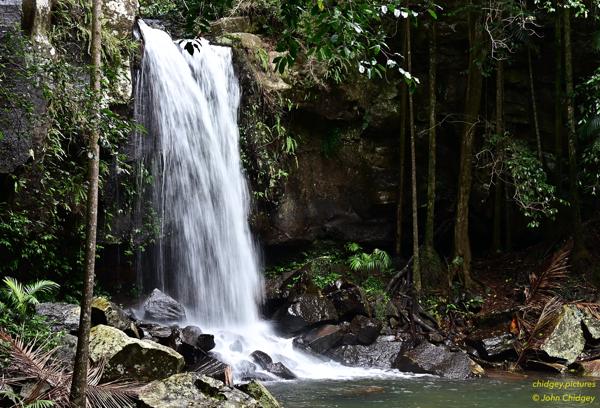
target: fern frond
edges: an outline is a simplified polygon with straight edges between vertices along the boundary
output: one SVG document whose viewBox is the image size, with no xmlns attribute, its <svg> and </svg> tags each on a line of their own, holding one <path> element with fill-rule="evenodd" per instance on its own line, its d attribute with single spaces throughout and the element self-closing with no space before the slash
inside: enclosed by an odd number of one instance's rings
<svg viewBox="0 0 600 408">
<path fill-rule="evenodd" d="M 573 247 L 573 243 L 570 239 L 560 250 L 555 253 L 543 266 L 540 273 L 537 274 L 532 272 L 529 277 L 530 283 L 530 287 L 525 290 L 526 298 L 525 303 L 526 307 L 537 309 L 543 308 L 555 295 L 554 291 L 561 287 L 561 280 L 567 277 L 569 265 L 569 257 Z"/>
</svg>

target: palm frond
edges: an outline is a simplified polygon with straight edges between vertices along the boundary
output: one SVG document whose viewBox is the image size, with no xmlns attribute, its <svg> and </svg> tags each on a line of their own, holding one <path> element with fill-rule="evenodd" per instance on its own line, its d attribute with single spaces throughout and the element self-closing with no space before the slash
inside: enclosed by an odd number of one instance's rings
<svg viewBox="0 0 600 408">
<path fill-rule="evenodd" d="M 541 272 L 537 273 L 532 272 L 529 277 L 530 285 L 525 292 L 526 297 L 525 306 L 536 309 L 542 309 L 555 295 L 554 291 L 561 287 L 561 280 L 567 277 L 569 265 L 569 259 L 573 246 L 572 240 L 569 240 L 561 249 L 554 253 L 552 257 L 541 267 Z"/>
<path fill-rule="evenodd" d="M 3 282 L 7 288 L 3 290 L 9 302 L 20 312 L 24 312 L 23 308 L 25 307 L 27 294 L 23 285 L 15 279 L 11 277 L 4 277 Z"/>
<path fill-rule="evenodd" d="M 41 293 L 49 293 L 59 288 L 61 286 L 57 283 L 49 280 L 39 280 L 31 284 L 26 285 L 24 289 L 26 294 L 35 298 L 36 294 Z"/>
</svg>

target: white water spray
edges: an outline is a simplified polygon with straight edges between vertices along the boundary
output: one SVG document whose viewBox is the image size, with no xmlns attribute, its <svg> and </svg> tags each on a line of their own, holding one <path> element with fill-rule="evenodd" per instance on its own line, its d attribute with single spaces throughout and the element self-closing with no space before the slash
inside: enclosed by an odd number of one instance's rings
<svg viewBox="0 0 600 408">
<path fill-rule="evenodd" d="M 265 351 L 277 361 L 281 361 L 301 378 L 346 378 L 366 376 L 387 375 L 384 371 L 345 367 L 333 362 L 326 362 L 293 349 L 292 340 L 277 337 L 268 322 L 260 321 L 258 309 L 263 285 L 256 253 L 248 226 L 249 202 L 248 190 L 242 171 L 239 151 L 237 117 L 240 98 L 239 85 L 233 69 L 231 49 L 210 45 L 207 40 L 174 42 L 165 32 L 150 28 L 140 20 L 139 25 L 144 41 L 144 54 L 136 88 L 136 116 L 149 132 L 139 136 L 138 151 L 153 178 L 151 200 L 160 220 L 156 256 L 151 260 L 152 274 L 145 267 L 143 280 L 166 291 L 187 307 L 189 321 L 214 334 L 217 345 L 214 351 L 227 363 L 235 368 L 255 350 Z"/>
</svg>

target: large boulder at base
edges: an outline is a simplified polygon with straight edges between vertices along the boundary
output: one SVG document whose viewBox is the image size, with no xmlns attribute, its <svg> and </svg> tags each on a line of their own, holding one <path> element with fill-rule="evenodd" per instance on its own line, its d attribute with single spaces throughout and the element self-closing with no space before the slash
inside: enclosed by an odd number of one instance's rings
<svg viewBox="0 0 600 408">
<path fill-rule="evenodd" d="M 236 387 L 256 400 L 259 404 L 261 408 L 281 408 L 281 405 L 279 403 L 262 383 L 255 380 L 253 380 L 248 383 L 239 385 L 240 386 Z"/>
<path fill-rule="evenodd" d="M 388 369 L 392 368 L 393 364 L 403 347 L 403 343 L 398 341 L 394 341 L 393 336 L 380 336 L 375 343 L 368 345 L 344 345 L 331 350 L 326 354 L 332 359 L 348 366 L 356 366 L 368 368 L 375 368 Z"/>
<path fill-rule="evenodd" d="M 320 324 L 332 322 L 338 320 L 338 315 L 334 306 L 330 300 L 315 294 L 304 294 L 295 298 L 290 305 L 279 309 L 273 317 L 281 331 L 286 334 L 295 334 L 307 328 L 315 326 Z"/>
<path fill-rule="evenodd" d="M 124 331 L 134 331 L 135 327 L 132 320 L 118 305 L 103 297 L 95 297 L 92 302 L 92 314 L 91 316 L 93 325 L 104 324 L 118 329 Z"/>
<path fill-rule="evenodd" d="M 184 358 L 174 350 L 149 340 L 140 340 L 129 337 L 122 331 L 106 325 L 99 325 L 91 328 L 90 339 L 90 357 L 92 361 L 98 362 L 104 359 L 107 363 L 103 376 L 104 379 L 110 380 L 125 376 L 141 381 L 150 381 L 164 378 L 179 372 L 184 367 Z"/>
<path fill-rule="evenodd" d="M 178 322 L 186 319 L 186 315 L 185 308 L 181 304 L 171 297 L 162 292 L 158 289 L 154 289 L 145 301 L 143 305 L 144 315 L 144 319 L 166 323 Z"/>
<path fill-rule="evenodd" d="M 351 283 L 338 280 L 332 285 L 326 288 L 324 292 L 326 294 L 327 298 L 331 300 L 341 320 L 351 321 L 356 315 L 361 315 L 370 316 L 370 309 L 367 297 L 363 290 L 358 286 Z"/>
<path fill-rule="evenodd" d="M 311 330 L 294 339 L 293 343 L 295 347 L 319 354 L 322 354 L 335 347 L 341 344 L 347 331 L 347 328 L 340 325 L 324 325 Z"/>
<path fill-rule="evenodd" d="M 361 315 L 357 315 L 352 320 L 350 324 L 350 332 L 356 335 L 356 339 L 358 344 L 367 345 L 371 344 L 376 341 L 379 335 L 382 328 L 382 323 L 378 320 L 374 318 L 369 318 Z"/>
<path fill-rule="evenodd" d="M 557 323 L 553 330 L 541 346 L 541 350 L 545 351 L 549 356 L 563 360 L 565 360 L 567 365 L 573 363 L 582 352 L 585 346 L 585 339 L 582 327 L 583 314 L 576 306 L 570 305 L 564 305 Z"/>
<path fill-rule="evenodd" d="M 264 370 L 280 378 L 285 379 L 294 379 L 298 377 L 281 362 L 273 362 L 273 359 L 267 354 L 259 350 L 255 350 L 249 357 L 260 367 Z"/>
<path fill-rule="evenodd" d="M 180 408 L 184 407 L 193 408 L 261 408 L 259 402 L 240 390 L 235 388 L 226 386 L 223 382 L 197 373 L 181 373 L 162 380 L 151 382 L 140 391 L 138 398 L 142 402 L 141 406 L 147 408 Z"/>
<path fill-rule="evenodd" d="M 468 357 L 465 353 L 459 352 L 452 352 L 445 347 L 440 345 L 435 345 L 423 341 L 420 345 L 397 356 L 393 364 L 393 367 L 405 372 L 424 373 L 433 374 L 452 379 L 464 379 L 481 375 L 484 373 L 484 369 Z"/>
<path fill-rule="evenodd" d="M 78 331 L 80 314 L 80 306 L 66 303 L 53 303 L 49 302 L 47 303 L 40 303 L 35 306 L 35 310 L 37 314 L 45 317 L 48 321 L 52 330 L 56 332 L 61 331 L 74 334 Z"/>
<path fill-rule="evenodd" d="M 483 359 L 493 361 L 513 360 L 518 357 L 515 348 L 515 337 L 509 333 L 485 338 L 471 338 L 467 339 L 467 344 L 474 348 L 477 352 L 477 356 Z"/>
</svg>

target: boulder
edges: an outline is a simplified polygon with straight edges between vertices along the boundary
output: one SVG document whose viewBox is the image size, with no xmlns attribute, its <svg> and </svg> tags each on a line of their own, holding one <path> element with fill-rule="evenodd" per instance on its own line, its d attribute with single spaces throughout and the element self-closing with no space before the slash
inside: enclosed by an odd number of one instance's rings
<svg viewBox="0 0 600 408">
<path fill-rule="evenodd" d="M 216 345 L 214 339 L 214 335 L 205 333 L 203 333 L 199 327 L 195 326 L 187 326 L 181 330 L 181 343 L 196 347 L 200 349 L 205 352 L 212 350 Z"/>
<path fill-rule="evenodd" d="M 565 361 L 567 365 L 572 364 L 582 352 L 585 346 L 585 339 L 582 326 L 583 313 L 576 307 L 572 305 L 564 305 L 556 325 L 553 330 L 541 346 L 541 350 L 544 351 L 551 357 L 557 358 Z"/>
<path fill-rule="evenodd" d="M 376 341 L 379 335 L 382 328 L 382 323 L 378 320 L 373 318 L 369 318 L 361 315 L 356 315 L 350 324 L 350 332 L 356 334 L 356 339 L 358 344 L 367 345 L 371 344 Z"/>
<path fill-rule="evenodd" d="M 185 308 L 178 302 L 176 300 L 165 294 L 158 289 L 154 289 L 145 301 L 143 305 L 144 314 L 144 318 L 153 321 L 165 323 L 171 323 L 185 320 L 186 316 Z"/>
<path fill-rule="evenodd" d="M 398 355 L 393 364 L 393 367 L 405 372 L 424 373 L 433 374 L 452 379 L 464 379 L 484 374 L 483 368 L 468 357 L 465 353 L 459 352 L 453 352 L 449 350 L 444 346 L 438 345 L 434 345 L 428 342 L 423 342 L 415 348 Z"/>
<path fill-rule="evenodd" d="M 37 314 L 45 317 L 50 325 L 51 330 L 55 332 L 62 331 L 68 333 L 76 334 L 78 330 L 80 314 L 80 306 L 66 303 L 56 303 L 48 302 L 46 303 L 40 303 L 35 306 L 35 310 Z"/>
<path fill-rule="evenodd" d="M 370 307 L 365 293 L 360 287 L 349 282 L 337 281 L 325 290 L 326 297 L 331 300 L 341 320 L 351 321 L 356 315 L 370 316 Z"/>
<path fill-rule="evenodd" d="M 583 316 L 582 320 L 592 340 L 596 341 L 600 339 L 600 320 L 595 317 L 589 310 L 583 310 Z"/>
<path fill-rule="evenodd" d="M 392 368 L 394 362 L 401 351 L 403 346 L 402 342 L 395 341 L 387 336 L 380 336 L 375 343 L 368 345 L 344 345 L 331 350 L 326 354 L 332 359 L 348 366 L 356 366 L 368 368 L 375 368 L 388 369 Z"/>
<path fill-rule="evenodd" d="M 144 407 L 155 408 L 179 408 L 183 407 L 196 408 L 261 408 L 259 402 L 240 390 L 226 385 L 222 382 L 213 378 L 195 373 L 182 373 L 173 375 L 163 380 L 154 381 L 141 389 L 138 397 Z"/>
<path fill-rule="evenodd" d="M 253 380 L 246 384 L 242 384 L 236 387 L 253 398 L 258 402 L 261 408 L 281 408 L 281 405 L 279 403 L 268 390 L 266 387 L 256 380 Z"/>
<path fill-rule="evenodd" d="M 92 321 L 92 325 L 104 324 L 118 329 L 124 331 L 137 331 L 133 322 L 127 315 L 124 310 L 114 303 L 104 297 L 95 297 L 92 302 L 92 312 L 91 317 Z"/>
<path fill-rule="evenodd" d="M 149 323 L 143 322 L 138 325 L 138 328 L 141 333 L 141 338 L 144 340 L 150 340 L 171 348 L 176 348 L 180 341 L 180 333 L 177 326 L 167 326 L 155 323 Z"/>
<path fill-rule="evenodd" d="M 600 359 L 595 360 L 578 362 L 574 365 L 579 375 L 591 377 L 600 377 Z"/>
<path fill-rule="evenodd" d="M 54 358 L 58 360 L 63 362 L 69 366 L 72 366 L 75 358 L 77 344 L 78 340 L 76 336 L 70 334 L 66 334 L 61 336 L 58 342 L 56 350 L 53 355 Z"/>
<path fill-rule="evenodd" d="M 278 362 L 274 363 L 272 358 L 267 354 L 261 351 L 255 350 L 250 356 L 256 364 L 264 370 L 280 378 L 287 379 L 294 379 L 298 377 L 282 363 Z"/>
<path fill-rule="evenodd" d="M 295 347 L 314 352 L 318 354 L 322 354 L 335 347 L 341 344 L 346 333 L 346 329 L 339 325 L 324 325 L 311 330 L 294 339 L 293 343 Z"/>
<path fill-rule="evenodd" d="M 95 364 L 105 359 L 106 365 L 102 379 L 111 380 L 125 376 L 141 381 L 150 381 L 165 378 L 178 372 L 184 367 L 184 358 L 174 350 L 149 340 L 140 340 L 129 337 L 123 332 L 115 328 L 104 325 L 99 325 L 92 328 L 90 335 L 90 358 Z"/>
<path fill-rule="evenodd" d="M 513 335 L 508 333 L 502 335 L 479 339 L 467 339 L 467 344 L 473 347 L 477 352 L 477 356 L 483 359 L 492 361 L 515 360 L 518 356 L 515 349 L 515 339 Z"/>
<path fill-rule="evenodd" d="M 279 309 L 273 317 L 281 331 L 286 334 L 296 334 L 307 328 L 322 324 L 336 321 L 338 317 L 335 307 L 329 299 L 313 294 L 305 294 L 296 297 L 290 305 Z"/>
</svg>

